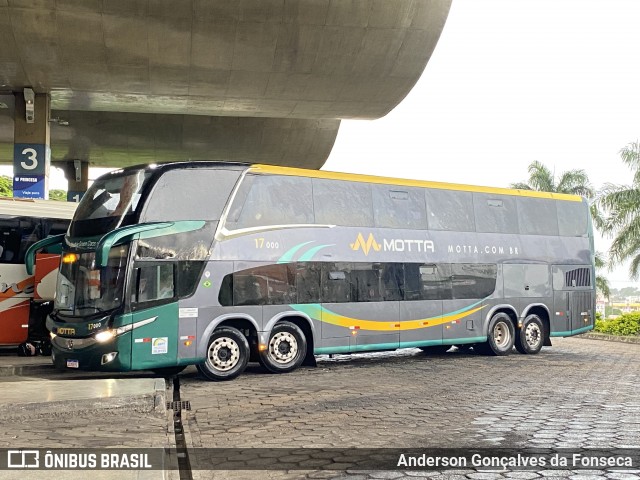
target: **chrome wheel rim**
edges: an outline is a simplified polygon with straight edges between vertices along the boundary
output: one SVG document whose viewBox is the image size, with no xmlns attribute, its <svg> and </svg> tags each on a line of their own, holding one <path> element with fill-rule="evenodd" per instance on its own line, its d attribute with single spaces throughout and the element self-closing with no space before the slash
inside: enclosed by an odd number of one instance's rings
<svg viewBox="0 0 640 480">
<path fill-rule="evenodd" d="M 537 348 L 542 338 L 542 333 L 540 328 L 538 324 L 531 322 L 526 326 L 525 331 L 525 340 L 528 346 L 532 348 Z"/>
<path fill-rule="evenodd" d="M 498 322 L 494 327 L 493 331 L 493 335 L 494 341 L 497 347 L 501 349 L 505 349 L 510 344 L 511 338 L 511 334 L 509 329 L 507 325 L 503 322 Z"/>
<path fill-rule="evenodd" d="M 207 359 L 207 363 L 212 369 L 220 371 L 228 371 L 234 368 L 240 360 L 240 347 L 236 341 L 229 337 L 217 337 L 210 345 L 208 349 Z"/>
<path fill-rule="evenodd" d="M 276 332 L 271 338 L 269 342 L 269 354 L 272 359 L 279 364 L 285 364 L 290 362 L 295 359 L 298 352 L 298 343 L 294 335 L 289 332 Z"/>
</svg>

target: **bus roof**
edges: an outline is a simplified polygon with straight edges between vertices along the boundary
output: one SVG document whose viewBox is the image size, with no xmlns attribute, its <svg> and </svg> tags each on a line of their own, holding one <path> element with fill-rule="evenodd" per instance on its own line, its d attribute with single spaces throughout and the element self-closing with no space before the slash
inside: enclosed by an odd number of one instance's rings
<svg viewBox="0 0 640 480">
<path fill-rule="evenodd" d="M 254 173 L 283 175 L 340 180 L 355 182 L 396 185 L 401 186 L 463 191 L 528 197 L 545 198 L 569 201 L 583 201 L 581 196 L 568 194 L 544 192 L 537 191 L 478 186 L 459 184 L 384 177 L 316 170 L 303 169 L 260 164 L 253 164 L 249 171 Z"/>
<path fill-rule="evenodd" d="M 24 199 L 0 197 L 0 216 L 17 217 L 32 217 L 62 219 L 72 219 L 75 211 L 78 204 L 74 202 L 69 202 L 46 200 Z"/>
<path fill-rule="evenodd" d="M 220 166 L 248 168 L 251 173 L 331 179 L 365 183 L 381 184 L 449 190 L 474 192 L 525 197 L 543 198 L 568 201 L 581 202 L 583 198 L 577 195 L 526 190 L 461 184 L 418 180 L 376 176 L 316 170 L 261 164 L 254 164 L 238 162 L 208 161 L 204 160 L 201 161 L 177 162 L 171 162 L 160 164 L 141 165 L 133 166 L 110 172 L 110 174 L 117 175 L 136 169 L 168 170 L 170 169 L 215 167 Z"/>
</svg>

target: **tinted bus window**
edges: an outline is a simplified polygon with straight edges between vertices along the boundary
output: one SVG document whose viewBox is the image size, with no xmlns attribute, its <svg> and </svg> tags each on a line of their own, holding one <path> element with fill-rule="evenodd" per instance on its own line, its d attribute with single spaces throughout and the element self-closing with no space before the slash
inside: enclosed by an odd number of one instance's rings
<svg viewBox="0 0 640 480">
<path fill-rule="evenodd" d="M 364 263 L 352 263 L 351 279 L 353 295 L 352 301 L 359 302 L 378 302 L 383 300 L 383 296 L 381 280 L 381 268 L 380 264 Z"/>
<path fill-rule="evenodd" d="M 133 223 L 140 201 L 143 185 L 151 173 L 140 170 L 121 174 L 108 174 L 95 181 L 84 195 L 75 213 L 70 232 L 70 236 L 92 236 L 106 233 L 116 228 Z"/>
<path fill-rule="evenodd" d="M 296 303 L 295 267 L 291 264 L 272 264 L 238 271 L 233 274 L 233 305 L 276 305 Z M 229 293 L 225 293 L 218 298 L 227 298 Z"/>
<path fill-rule="evenodd" d="M 472 196 L 471 192 L 463 192 L 446 190 L 426 189 L 427 215 L 429 228 L 435 230 L 458 231 L 468 232 L 475 231 L 475 220 Z"/>
<path fill-rule="evenodd" d="M 422 189 L 393 186 L 379 185 L 372 185 L 373 202 L 375 225 L 377 227 L 422 229 L 426 229 L 426 211 L 425 198 Z"/>
<path fill-rule="evenodd" d="M 139 303 L 154 302 L 175 297 L 174 276 L 173 263 L 146 265 L 141 263 L 138 266 L 135 273 L 137 280 L 134 302 Z"/>
<path fill-rule="evenodd" d="M 341 303 L 354 301 L 352 299 L 351 264 L 347 263 L 322 263 L 321 285 L 322 291 L 321 297 L 323 302 L 328 303 Z"/>
<path fill-rule="evenodd" d="M 313 200 L 315 208 L 315 220 L 317 224 L 340 225 L 359 227 L 365 226 L 374 227 L 371 188 L 370 184 L 320 179 L 313 179 Z"/>
<path fill-rule="evenodd" d="M 487 297 L 493 293 L 495 289 L 497 274 L 497 266 L 494 264 L 452 264 L 451 267 L 452 290 L 454 299 L 481 299 Z"/>
<path fill-rule="evenodd" d="M 558 225 L 556 209 L 556 202 L 550 199 L 526 198 L 517 198 L 518 221 L 520 234 L 543 235 L 558 235 Z"/>
<path fill-rule="evenodd" d="M 319 263 L 298 263 L 296 266 L 296 275 L 297 303 L 303 304 L 306 303 L 319 303 L 321 300 L 320 290 L 321 292 L 321 267 Z"/>
<path fill-rule="evenodd" d="M 402 300 L 404 295 L 404 266 L 400 263 L 386 263 L 381 265 L 381 279 L 383 291 L 382 290 L 383 300 L 388 301 L 395 301 Z"/>
<path fill-rule="evenodd" d="M 232 228 L 246 228 L 264 225 L 314 224 L 312 188 L 311 179 L 306 178 L 279 176 L 251 176 L 244 181 L 251 181 L 251 186 L 245 198 L 241 198 L 241 191 L 238 192 L 236 205 L 232 207 L 229 220 L 233 222 L 236 216 L 237 222 Z M 239 208 L 240 201 L 243 206 Z"/>
<path fill-rule="evenodd" d="M 213 237 L 217 223 L 207 223 L 201 228 L 197 230 L 139 240 L 137 243 L 136 258 L 143 259 L 207 260 L 210 256 L 210 248 L 213 241 Z"/>
<path fill-rule="evenodd" d="M 208 169 L 185 169 L 181 170 L 169 170 L 159 178 L 152 190 L 140 222 L 192 220 L 202 220 L 215 221 L 219 220 L 228 198 L 241 172 L 236 170 Z M 191 192 L 199 192 L 192 196 Z"/>
<path fill-rule="evenodd" d="M 21 233 L 19 220 L 15 218 L 6 219 L 0 218 L 0 263 L 20 263 L 20 254 Z"/>
<path fill-rule="evenodd" d="M 451 280 L 451 266 L 448 264 L 405 264 L 405 300 L 427 300 L 452 299 Z"/>
<path fill-rule="evenodd" d="M 587 207 L 583 202 L 561 201 L 557 203 L 557 210 L 559 229 L 560 236 L 584 236 L 587 234 L 588 224 L 588 216 Z"/>
<path fill-rule="evenodd" d="M 518 233 L 517 209 L 514 197 L 493 195 L 478 193 L 474 193 L 473 198 L 477 232 L 498 233 Z"/>
<path fill-rule="evenodd" d="M 18 218 L 4 218 L 0 219 L 0 263 L 9 263 L 14 264 L 23 263 L 26 251 L 32 244 L 41 239 L 41 227 L 39 218 L 23 217 Z"/>
</svg>

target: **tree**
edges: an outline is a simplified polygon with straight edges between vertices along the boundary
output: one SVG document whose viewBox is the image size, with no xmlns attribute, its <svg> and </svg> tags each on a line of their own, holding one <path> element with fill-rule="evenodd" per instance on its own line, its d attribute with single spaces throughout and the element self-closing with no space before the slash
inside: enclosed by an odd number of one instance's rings
<svg viewBox="0 0 640 480">
<path fill-rule="evenodd" d="M 67 201 L 67 192 L 64 190 L 54 189 L 49 191 L 49 200 L 62 201 Z"/>
<path fill-rule="evenodd" d="M 528 168 L 529 176 L 528 183 L 521 182 L 510 184 L 511 188 L 526 190 L 545 191 L 545 192 L 581 195 L 589 199 L 593 198 L 596 195 L 585 171 L 581 169 L 576 169 L 563 172 L 557 182 L 554 174 L 545 165 L 537 161 L 533 161 Z M 610 286 L 607 278 L 601 275 L 596 275 L 596 287 L 607 299 L 610 295 Z M 596 270 L 601 270 L 607 265 L 603 255 L 599 252 L 596 252 L 595 259 L 595 264 Z M 597 226 L 602 223 L 597 208 L 591 207 L 591 213 Z"/>
<path fill-rule="evenodd" d="M 10 177 L 6 176 L 0 176 L 0 197 L 12 197 L 12 180 Z"/>
<path fill-rule="evenodd" d="M 609 254 L 610 265 L 617 265 L 631 259 L 629 274 L 633 279 L 637 279 L 640 272 L 640 142 L 635 141 L 629 144 L 620 150 L 621 160 L 632 170 L 633 176 L 632 183 L 628 185 L 605 184 L 596 201 L 596 205 L 601 212 L 601 217 L 596 223 L 603 232 L 614 237 Z"/>
<path fill-rule="evenodd" d="M 528 182 L 522 182 L 511 184 L 511 188 L 517 189 L 543 191 L 548 192 L 581 195 L 591 199 L 594 195 L 594 191 L 584 170 L 578 169 L 570 170 L 562 173 L 557 182 L 554 174 L 545 165 L 538 161 L 534 161 L 528 166 L 529 177 Z"/>
<path fill-rule="evenodd" d="M 604 297 L 608 299 L 611 295 L 611 291 L 608 279 L 605 277 L 596 273 L 596 288 Z M 595 265 L 596 272 L 606 267 L 606 260 L 601 252 L 596 252 L 594 261 Z"/>
</svg>

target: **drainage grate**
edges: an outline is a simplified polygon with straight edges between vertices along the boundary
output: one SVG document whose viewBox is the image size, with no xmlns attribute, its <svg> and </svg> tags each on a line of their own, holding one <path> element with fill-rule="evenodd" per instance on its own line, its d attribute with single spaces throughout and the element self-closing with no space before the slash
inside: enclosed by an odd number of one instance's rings
<svg viewBox="0 0 640 480">
<path fill-rule="evenodd" d="M 175 412 L 181 412 L 179 411 L 185 410 L 190 411 L 191 409 L 190 401 L 173 401 L 169 402 L 170 401 L 166 402 L 166 409 L 168 410 L 172 410 Z"/>
</svg>

